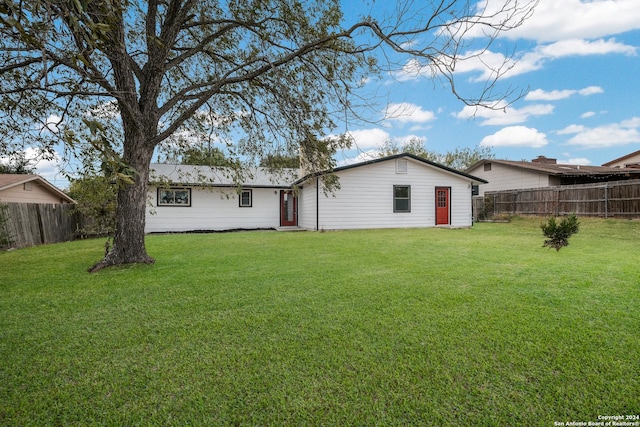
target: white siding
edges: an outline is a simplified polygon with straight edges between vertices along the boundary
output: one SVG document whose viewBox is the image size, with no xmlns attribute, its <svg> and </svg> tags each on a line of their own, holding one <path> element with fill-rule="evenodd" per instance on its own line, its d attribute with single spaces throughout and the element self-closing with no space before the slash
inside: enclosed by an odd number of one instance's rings
<svg viewBox="0 0 640 427">
<path fill-rule="evenodd" d="M 252 190 L 252 207 L 239 207 L 239 195 L 231 188 L 211 188 L 191 187 L 191 207 L 173 206 L 157 206 L 157 188 L 150 185 L 145 229 L 146 233 L 155 232 L 172 232 L 204 230 L 253 229 L 278 227 L 280 219 L 279 212 L 279 190 L 272 188 L 254 188 L 244 187 Z"/>
<path fill-rule="evenodd" d="M 303 228 L 312 229 L 316 229 L 316 211 L 317 189 L 316 185 L 317 179 L 314 177 L 302 184 L 303 188 L 299 193 L 298 204 L 298 226 Z M 321 189 L 319 193 L 323 193 Z"/>
<path fill-rule="evenodd" d="M 408 158 L 407 173 L 397 173 L 395 159 L 391 159 L 338 172 L 341 188 L 334 193 L 325 196 L 321 187 L 319 195 L 318 229 L 345 229 L 423 227 L 435 226 L 435 187 L 450 187 L 450 206 L 451 212 L 450 225 L 456 227 L 471 227 L 471 181 L 463 177 Z M 310 184 L 305 184 L 301 204 L 302 208 L 299 225 L 307 228 L 316 229 L 315 206 L 316 189 L 314 181 Z M 411 213 L 393 213 L 393 185 L 411 185 Z M 314 194 L 312 200 L 308 193 Z"/>
<path fill-rule="evenodd" d="M 549 174 L 540 172 L 513 167 L 497 163 L 491 161 L 491 171 L 485 171 L 483 163 L 473 170 L 466 171 L 467 173 L 474 176 L 488 181 L 488 184 L 483 184 L 479 186 L 479 195 L 484 195 L 485 192 L 491 191 L 512 190 L 517 189 L 546 187 L 552 185 L 559 185 L 559 179 L 550 180 Z"/>
</svg>

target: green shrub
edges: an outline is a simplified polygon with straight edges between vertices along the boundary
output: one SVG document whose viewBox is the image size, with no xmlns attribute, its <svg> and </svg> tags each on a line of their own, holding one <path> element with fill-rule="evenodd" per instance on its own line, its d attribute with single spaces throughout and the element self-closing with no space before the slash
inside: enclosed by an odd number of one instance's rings
<svg viewBox="0 0 640 427">
<path fill-rule="evenodd" d="M 569 244 L 568 240 L 570 236 L 578 232 L 580 224 L 575 214 L 571 214 L 561 220 L 559 225 L 555 217 L 550 217 L 547 223 L 540 225 L 544 235 L 547 239 L 544 243 L 543 247 L 553 247 L 558 251 Z"/>
</svg>

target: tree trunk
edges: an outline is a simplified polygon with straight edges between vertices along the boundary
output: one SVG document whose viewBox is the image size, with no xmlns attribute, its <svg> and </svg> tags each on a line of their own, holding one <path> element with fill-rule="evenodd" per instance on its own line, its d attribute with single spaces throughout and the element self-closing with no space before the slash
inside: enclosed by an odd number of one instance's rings
<svg viewBox="0 0 640 427">
<path fill-rule="evenodd" d="M 138 263 L 151 264 L 155 262 L 146 252 L 145 239 L 145 232 L 147 189 L 150 164 L 153 153 L 153 148 L 145 147 L 144 140 L 141 135 L 137 136 L 143 140 L 136 144 L 125 144 L 125 147 L 130 146 L 135 147 L 130 150 L 125 149 L 123 160 L 130 168 L 136 171 L 133 184 L 121 184 L 117 194 L 116 221 L 112 250 L 106 254 L 104 259 L 89 269 L 92 273 L 111 266 Z"/>
</svg>

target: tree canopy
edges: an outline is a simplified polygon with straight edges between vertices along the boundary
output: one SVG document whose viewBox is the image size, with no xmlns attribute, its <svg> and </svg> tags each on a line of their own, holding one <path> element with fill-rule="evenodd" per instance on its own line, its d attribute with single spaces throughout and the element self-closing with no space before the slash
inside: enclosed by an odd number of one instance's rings
<svg viewBox="0 0 640 427">
<path fill-rule="evenodd" d="M 454 169 L 464 171 L 475 163 L 483 159 L 490 159 L 495 158 L 495 155 L 490 147 L 485 146 L 467 147 L 458 147 L 442 152 L 427 149 L 422 139 L 414 138 L 404 144 L 400 145 L 395 141 L 387 140 L 380 148 L 379 155 L 382 157 L 395 154 L 404 153 L 408 153 L 413 154 Z"/>
<path fill-rule="evenodd" d="M 215 136 L 229 159 L 259 159 L 267 154 L 298 155 L 321 170 L 334 167 L 333 148 L 322 150 L 316 142 L 335 129 L 337 124 L 355 113 L 353 106 L 360 101 L 353 91 L 367 76 L 396 65 L 376 59 L 395 56 L 416 61 L 450 84 L 453 94 L 469 105 L 495 106 L 506 94 L 494 92 L 494 83 L 506 69 L 496 68 L 480 94 L 460 95 L 454 81 L 456 64 L 480 54 L 500 32 L 520 25 L 531 13 L 536 1 L 503 0 L 499 11 L 465 0 L 399 2 L 386 20 L 365 16 L 346 23 L 338 1 L 296 0 L 130 0 L 0 0 L 0 151 L 5 155 L 19 152 L 26 142 L 39 145 L 44 153 L 54 151 L 54 141 L 64 144 L 65 156 L 77 155 L 85 162 L 97 161 L 119 182 L 113 250 L 93 270 L 116 264 L 154 262 L 146 253 L 144 238 L 146 194 L 150 163 L 155 151 L 185 136 L 185 140 Z M 475 27 L 482 27 L 485 35 L 481 40 L 464 37 Z M 346 138 L 337 138 L 334 144 L 349 144 Z"/>
</svg>

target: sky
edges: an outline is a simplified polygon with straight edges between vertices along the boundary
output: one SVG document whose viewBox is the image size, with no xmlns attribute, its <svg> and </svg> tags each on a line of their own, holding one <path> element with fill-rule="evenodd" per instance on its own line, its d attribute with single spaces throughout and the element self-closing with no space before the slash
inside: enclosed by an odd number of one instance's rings
<svg viewBox="0 0 640 427">
<path fill-rule="evenodd" d="M 381 80 L 367 83 L 370 91 L 386 101 L 378 111 L 380 122 L 373 125 L 347 129 L 357 143 L 357 148 L 339 154 L 339 163 L 344 164 L 363 159 L 376 152 L 383 140 L 389 139 L 401 146 L 402 142 L 414 137 L 420 138 L 430 151 L 445 152 L 458 147 L 489 146 L 496 158 L 511 160 L 530 160 L 542 155 L 567 164 L 600 165 L 640 149 L 640 0 L 540 0 L 532 16 L 518 28 L 501 34 L 482 56 L 483 63 L 490 65 L 501 62 L 509 51 L 516 63 L 497 85 L 497 89 L 523 91 L 527 93 L 505 109 L 497 111 L 467 107 L 452 95 L 449 88 L 419 72 L 408 61 L 401 70 L 389 74 Z M 479 61 L 470 61 L 457 67 L 456 80 L 470 95 L 479 94 L 482 88 L 481 82 L 486 69 Z M 489 0 L 489 7 L 502 2 L 498 0 Z M 371 9 L 372 15 L 376 14 L 376 2 Z M 354 12 L 353 7 L 346 6 L 347 13 Z M 344 0 L 346 5 L 355 3 Z"/>
<path fill-rule="evenodd" d="M 350 133 L 356 143 L 353 149 L 337 153 L 338 166 L 373 157 L 387 139 L 400 145 L 412 138 L 420 138 L 429 151 L 444 152 L 457 148 L 489 146 L 497 159 L 529 160 L 542 155 L 557 159 L 559 163 L 590 165 L 599 165 L 640 149 L 640 0 L 540 0 L 533 14 L 519 28 L 501 34 L 481 57 L 481 61 L 469 61 L 458 65 L 456 75 L 457 85 L 470 96 L 479 95 L 487 66 L 501 63 L 508 52 L 515 61 L 510 71 L 499 82 L 497 89 L 524 91 L 523 96 L 502 110 L 490 110 L 467 107 L 451 94 L 452 90 L 406 57 L 392 72 L 365 82 L 362 92 L 376 98 L 366 111 L 372 121 L 368 124 L 341 123 L 337 131 Z M 372 15 L 388 13 L 389 1 L 343 1 L 346 22 L 363 13 Z M 53 161 L 39 161 L 35 171 L 62 188 L 67 184 Z M 500 4 L 501 0 L 489 0 L 489 7 Z"/>
</svg>

